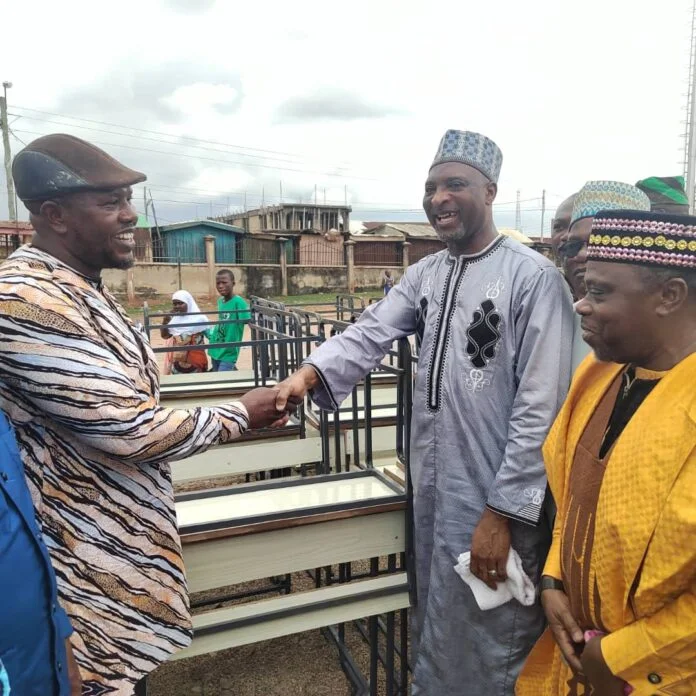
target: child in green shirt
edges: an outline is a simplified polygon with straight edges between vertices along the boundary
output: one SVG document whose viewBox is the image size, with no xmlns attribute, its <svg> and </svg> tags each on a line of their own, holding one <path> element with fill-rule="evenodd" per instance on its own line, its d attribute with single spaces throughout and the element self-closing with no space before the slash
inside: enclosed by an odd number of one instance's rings
<svg viewBox="0 0 696 696">
<path fill-rule="evenodd" d="M 208 330 L 207 335 L 210 343 L 224 343 L 239 342 L 243 340 L 244 328 L 245 324 L 250 318 L 249 306 L 244 299 L 234 293 L 235 280 L 233 272 L 227 269 L 222 269 L 216 275 L 216 287 L 220 295 L 217 303 L 219 312 L 230 312 L 217 315 L 220 320 L 237 320 L 237 323 L 220 324 Z M 218 348 L 210 348 L 209 352 L 212 362 L 212 371 L 235 371 L 240 349 L 239 347 L 222 347 Z"/>
</svg>

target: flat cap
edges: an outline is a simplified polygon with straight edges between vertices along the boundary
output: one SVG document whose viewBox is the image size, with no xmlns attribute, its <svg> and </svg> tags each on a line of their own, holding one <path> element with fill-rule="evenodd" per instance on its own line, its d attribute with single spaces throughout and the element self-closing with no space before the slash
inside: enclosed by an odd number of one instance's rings
<svg viewBox="0 0 696 696">
<path fill-rule="evenodd" d="M 62 195 L 84 191 L 108 190 L 131 185 L 145 181 L 146 175 L 125 166 L 99 148 L 83 140 L 67 134 L 51 134 L 35 140 L 17 154 L 13 161 L 12 172 L 18 197 L 23 201 L 39 201 Z"/>
</svg>

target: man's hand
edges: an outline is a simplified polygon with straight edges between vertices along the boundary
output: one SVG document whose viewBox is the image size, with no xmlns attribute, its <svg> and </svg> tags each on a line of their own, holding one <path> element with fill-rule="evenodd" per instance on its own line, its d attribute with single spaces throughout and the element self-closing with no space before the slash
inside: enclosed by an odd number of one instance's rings
<svg viewBox="0 0 696 696">
<path fill-rule="evenodd" d="M 82 692 L 82 682 L 78 665 L 73 653 L 69 637 L 65 642 L 66 653 L 67 657 L 67 664 L 68 676 L 70 687 L 70 696 L 81 696 Z"/>
<path fill-rule="evenodd" d="M 283 381 L 278 386 L 278 395 L 276 401 L 276 408 L 280 411 L 286 409 L 289 402 L 301 403 L 308 391 L 312 389 L 318 384 L 319 380 L 317 373 L 310 365 L 304 365 L 295 373 Z"/>
<path fill-rule="evenodd" d="M 593 687 L 595 696 L 623 696 L 624 692 L 625 682 L 621 679 L 614 676 L 604 660 L 601 650 L 601 637 L 595 637 L 588 641 L 582 653 L 580 660 L 583 672 Z"/>
<path fill-rule="evenodd" d="M 278 388 L 260 387 L 246 393 L 240 400 L 248 412 L 250 428 L 255 429 L 269 426 L 275 428 L 281 427 L 287 423 L 289 416 L 288 412 L 294 409 L 299 403 L 294 399 L 288 399 L 282 409 L 277 408 L 276 404 L 278 397 Z"/>
<path fill-rule="evenodd" d="M 507 559 L 510 547 L 509 519 L 486 508 L 473 534 L 471 553 L 471 569 L 473 574 L 489 586 L 493 590 L 497 589 L 497 582 L 502 582 L 507 579 L 506 570 Z"/>
<path fill-rule="evenodd" d="M 584 673 L 583 666 L 576 651 L 576 645 L 582 645 L 584 640 L 582 631 L 571 613 L 569 600 L 564 591 L 552 589 L 546 589 L 541 592 L 541 601 L 549 626 L 567 664 L 576 672 Z"/>
</svg>

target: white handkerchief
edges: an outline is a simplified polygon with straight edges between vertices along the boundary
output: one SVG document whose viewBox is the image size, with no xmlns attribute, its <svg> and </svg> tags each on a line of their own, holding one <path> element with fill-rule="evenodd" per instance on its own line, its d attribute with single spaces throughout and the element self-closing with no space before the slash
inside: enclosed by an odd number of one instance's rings
<svg viewBox="0 0 696 696">
<path fill-rule="evenodd" d="M 498 583 L 496 591 L 491 589 L 471 572 L 470 565 L 470 552 L 466 552 L 460 555 L 454 569 L 472 591 L 480 609 L 484 611 L 492 609 L 502 605 L 514 598 L 526 607 L 534 604 L 536 593 L 535 587 L 524 571 L 519 555 L 514 549 L 510 548 L 506 564 L 507 580 L 502 583 Z"/>
</svg>

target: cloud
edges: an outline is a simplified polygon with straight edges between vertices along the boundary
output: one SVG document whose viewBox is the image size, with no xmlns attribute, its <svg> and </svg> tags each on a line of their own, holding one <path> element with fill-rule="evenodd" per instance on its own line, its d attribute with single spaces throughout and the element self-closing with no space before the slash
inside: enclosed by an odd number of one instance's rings
<svg viewBox="0 0 696 696">
<path fill-rule="evenodd" d="M 237 111 L 244 100 L 240 76 L 212 66 L 175 61 L 153 66 L 145 70 L 133 65 L 124 65 L 104 75 L 99 81 L 64 93 L 59 99 L 56 110 L 61 113 L 75 115 L 102 116 L 108 114 L 108 121 L 141 126 L 155 122 L 177 124 L 184 120 L 187 110 L 175 96 L 187 87 L 198 87 L 207 85 L 225 92 L 226 99 L 215 101 L 206 100 L 204 105 L 223 115 L 228 115 Z M 188 110 L 195 111 L 200 104 L 191 102 Z"/>
<path fill-rule="evenodd" d="M 281 104 L 275 112 L 274 122 L 280 124 L 304 123 L 322 121 L 350 121 L 362 119 L 378 119 L 405 114 L 401 109 L 371 101 L 354 93 L 338 88 L 323 87 L 308 94 L 290 98 Z"/>
<path fill-rule="evenodd" d="M 165 6 L 178 12 L 185 14 L 204 14 L 214 7 L 216 0 L 165 0 Z"/>
</svg>

